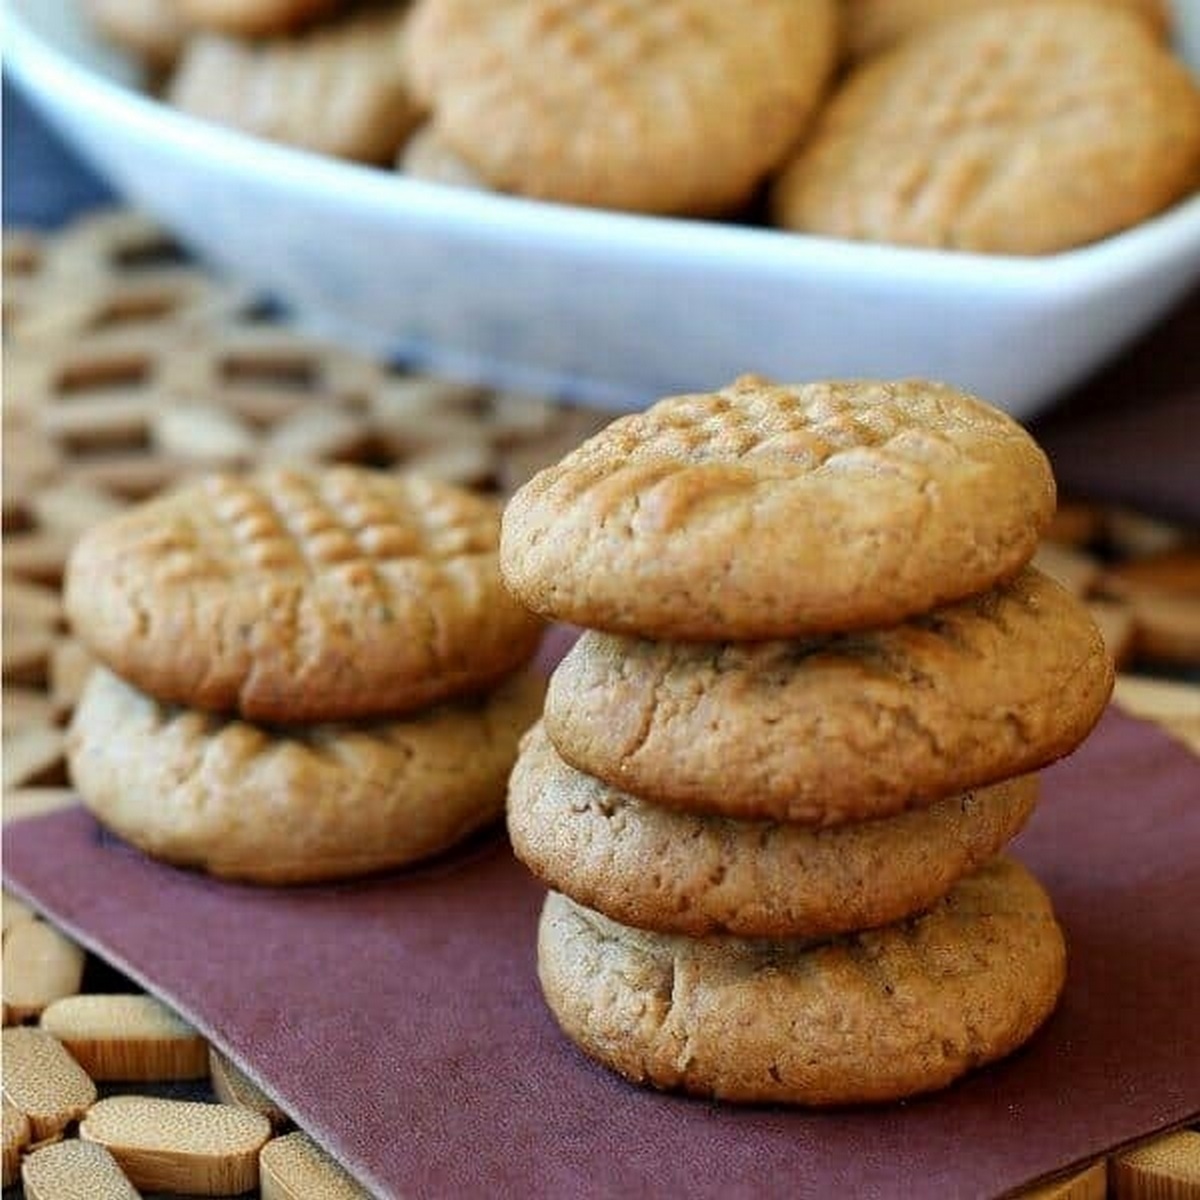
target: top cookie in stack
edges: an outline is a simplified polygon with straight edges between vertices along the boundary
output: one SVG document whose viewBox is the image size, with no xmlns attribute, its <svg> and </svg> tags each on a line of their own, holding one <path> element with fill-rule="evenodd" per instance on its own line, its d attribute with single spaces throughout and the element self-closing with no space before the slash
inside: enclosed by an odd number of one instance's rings
<svg viewBox="0 0 1200 1200">
<path fill-rule="evenodd" d="M 509 586 L 534 610 L 589 627 L 552 677 L 542 726 L 527 739 L 509 787 L 509 828 L 517 854 L 555 891 L 544 910 L 538 954 L 543 988 L 560 1025 L 592 1055 L 641 1082 L 741 1100 L 823 1104 L 892 1098 L 934 1088 L 1022 1043 L 1053 1008 L 1064 978 L 1064 944 L 1043 892 L 1016 864 L 993 859 L 1031 814 L 1037 789 L 1032 772 L 1077 746 L 1101 715 L 1113 676 L 1100 634 L 1080 603 L 1028 564 L 1056 501 L 1046 456 L 1015 422 L 980 401 L 939 384 L 847 382 L 782 387 L 748 376 L 715 394 L 673 397 L 614 424 L 519 491 L 504 516 L 500 562 Z"/>
<path fill-rule="evenodd" d="M 495 503 L 445 483 L 351 467 L 306 470 L 275 467 L 250 476 L 214 475 L 89 529 L 73 551 L 65 579 L 66 608 L 76 633 L 103 665 L 85 688 L 67 740 L 72 781 L 99 819 L 154 856 L 259 883 L 343 878 L 397 865 L 440 851 L 499 814 L 518 739 L 537 714 L 543 688 L 533 675 L 520 672 L 537 647 L 541 624 L 505 592 L 498 571 L 499 512 Z"/>
<path fill-rule="evenodd" d="M 448 697 L 482 692 L 533 655 L 541 625 L 507 595 L 495 564 L 499 518 L 495 503 L 447 484 L 349 466 L 313 471 L 278 467 L 247 478 L 218 475 L 122 514 L 88 532 L 75 549 L 65 581 L 65 605 L 75 631 L 110 669 L 159 700 L 271 722 L 337 721 L 410 712 Z"/>
<path fill-rule="evenodd" d="M 1031 557 L 1056 505 L 1053 479 L 1045 455 L 1014 421 L 979 401 L 939 384 L 842 382 L 783 387 L 751 375 L 716 393 L 671 398 L 615 423 L 521 489 L 505 513 L 500 562 L 509 586 L 532 610 L 593 628 L 648 637 L 709 641 L 795 637 L 890 624 L 1011 579 Z"/>
</svg>

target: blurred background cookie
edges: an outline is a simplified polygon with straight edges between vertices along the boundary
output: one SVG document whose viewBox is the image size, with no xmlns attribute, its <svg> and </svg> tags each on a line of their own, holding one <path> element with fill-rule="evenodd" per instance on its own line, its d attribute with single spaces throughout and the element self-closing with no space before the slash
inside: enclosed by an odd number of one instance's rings
<svg viewBox="0 0 1200 1200">
<path fill-rule="evenodd" d="M 1143 22 L 1126 11 L 1074 1 L 992 9 L 936 23 L 886 55 L 852 72 L 774 188 L 774 213 L 779 224 L 796 230 L 845 238 L 1007 254 L 1049 254 L 1101 238 L 1149 218 L 1193 188 L 1200 170 L 1200 91 L 1182 66 L 1161 46 Z"/>
<path fill-rule="evenodd" d="M 1046 0 L 842 0 L 842 34 L 847 56 L 858 59 L 884 50 L 902 38 L 937 20 L 984 9 L 1024 3 L 1041 6 Z M 1156 34 L 1165 35 L 1170 27 L 1170 16 L 1165 0 L 1089 0 L 1101 7 L 1119 7 L 1141 16 Z"/>
<path fill-rule="evenodd" d="M 431 110 L 436 134 L 495 188 L 550 200 L 659 213 L 718 214 L 737 208 L 798 140 L 822 94 L 836 57 L 835 10 L 830 0 L 759 0 L 754 5 L 732 6 L 717 0 L 662 0 L 654 5 L 618 0 L 423 0 L 413 14 L 409 46 L 414 85 Z"/>
<path fill-rule="evenodd" d="M 182 18 L 176 0 L 83 0 L 86 17 L 105 37 L 143 62 L 150 70 L 164 70 L 173 64 L 184 47 L 189 30 L 187 22 Z"/>
<path fill-rule="evenodd" d="M 346 0 L 173 0 L 181 14 L 196 26 L 242 36 L 262 36 L 289 32 L 306 23 L 346 7 Z"/>
<path fill-rule="evenodd" d="M 486 189 L 488 185 L 472 167 L 444 141 L 432 125 L 426 124 L 417 130 L 404 145 L 397 160 L 397 169 L 404 173 L 426 181 L 468 188 Z"/>
<path fill-rule="evenodd" d="M 366 10 L 293 36 L 250 42 L 214 34 L 200 34 L 190 40 L 166 91 L 169 100 L 188 113 L 249 133 L 337 157 L 374 163 L 388 162 L 421 117 L 408 88 L 402 51 L 406 13 L 403 5 Z"/>
</svg>

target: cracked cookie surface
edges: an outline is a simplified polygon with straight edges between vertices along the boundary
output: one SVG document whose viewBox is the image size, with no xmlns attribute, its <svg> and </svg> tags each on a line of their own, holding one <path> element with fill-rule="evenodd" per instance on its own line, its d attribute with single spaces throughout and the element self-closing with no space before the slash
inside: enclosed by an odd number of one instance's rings
<svg viewBox="0 0 1200 1200">
<path fill-rule="evenodd" d="M 545 901 L 539 931 L 539 975 L 546 999 L 559 1025 L 587 1054 L 635 1082 L 731 1101 L 823 1105 L 886 1101 L 944 1087 L 969 1070 L 1000 1058 L 1026 1041 L 1052 1012 L 1065 981 L 1065 946 L 1048 898 L 1033 876 L 1012 860 L 997 859 L 961 881 L 931 912 L 896 925 L 821 943 L 723 938 L 693 939 L 629 929 L 552 892 Z"/>
<path fill-rule="evenodd" d="M 777 819 L 824 825 L 881 817 L 1043 766 L 1074 749 L 1099 719 L 1111 691 L 1114 671 L 1101 634 L 1085 607 L 1047 576 L 1029 567 L 1008 585 L 882 630 L 812 639 L 744 644 L 671 643 L 585 632 L 551 677 L 544 726 L 556 749 L 570 764 L 629 793 L 673 807 L 746 819 Z"/>
<path fill-rule="evenodd" d="M 93 527 L 78 543 L 67 568 L 64 603 L 76 634 L 118 675 L 160 700 L 267 721 L 324 721 L 403 713 L 453 696 L 483 691 L 533 655 L 541 625 L 507 594 L 497 567 L 499 515 L 494 503 L 447 484 L 348 467 L 309 471 L 276 468 L 249 477 L 213 476 Z"/>
<path fill-rule="evenodd" d="M 884 925 L 930 907 L 960 879 L 998 852 L 1021 828 L 1036 802 L 1036 778 L 1028 775 L 894 817 L 820 830 L 788 823 L 750 822 L 675 812 L 621 792 L 563 763 L 539 724 L 526 737 L 508 786 L 508 827 L 515 854 L 552 889 L 627 926 L 692 936 L 727 933 L 745 937 L 821 937 Z"/>
<path fill-rule="evenodd" d="M 426 0 L 415 9 L 408 44 L 414 87 L 430 107 L 437 136 L 494 188 L 549 200 L 646 212 L 716 215 L 743 204 L 766 174 L 780 163 L 803 132 L 836 62 L 836 11 L 830 0 L 758 0 L 754 5 L 732 5 L 719 0 L 588 0 Z"/>
<path fill-rule="evenodd" d="M 439 706 L 406 719 L 274 729 L 157 703 L 101 668 L 90 677 L 68 733 L 68 756 L 72 781 L 97 819 L 151 856 L 221 876 L 260 883 L 287 884 L 346 878 L 415 862 L 444 850 L 501 815 L 507 777 L 522 734 L 536 719 L 544 690 L 532 672 L 515 675 L 487 697 Z"/>
<path fill-rule="evenodd" d="M 585 626 L 653 637 L 693 640 L 760 639 L 883 625 L 973 593 L 1015 574 L 1030 557 L 1056 506 L 1053 478 L 1045 456 L 1025 431 L 1003 413 L 946 385 L 922 381 L 883 382 L 851 381 L 780 385 L 747 375 L 719 392 L 666 398 L 642 413 L 620 418 L 520 489 L 504 514 L 500 560 L 507 584 L 533 610 Z"/>
<path fill-rule="evenodd" d="M 1183 65 L 1160 44 L 1142 20 L 1123 9 L 1087 3 L 1003 6 L 939 22 L 854 72 L 822 112 L 814 130 L 774 186 L 775 220 L 785 227 L 837 237 L 919 246 L 1024 255 L 1051 253 L 1086 244 L 1137 224 L 1172 204 L 1194 187 L 1200 167 L 1200 92 Z"/>
</svg>

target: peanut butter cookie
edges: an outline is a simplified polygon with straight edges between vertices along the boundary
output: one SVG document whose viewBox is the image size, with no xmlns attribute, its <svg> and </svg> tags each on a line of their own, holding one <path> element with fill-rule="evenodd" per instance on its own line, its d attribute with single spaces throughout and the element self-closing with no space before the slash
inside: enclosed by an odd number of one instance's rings
<svg viewBox="0 0 1200 1200">
<path fill-rule="evenodd" d="M 154 71 L 171 67 L 184 46 L 188 31 L 187 25 L 180 16 L 172 0 L 85 0 L 83 8 L 87 18 L 104 37 L 122 49 L 131 53 Z"/>
<path fill-rule="evenodd" d="M 408 140 L 400 152 L 396 164 L 397 169 L 403 173 L 425 181 L 466 188 L 487 190 L 487 184 L 459 155 L 449 148 L 429 124 L 417 130 Z"/>
<path fill-rule="evenodd" d="M 742 644 L 673 644 L 585 632 L 552 677 L 545 713 L 546 732 L 566 761 L 624 791 L 676 808 L 744 819 L 775 819 L 822 825 L 877 818 L 1041 767 L 1074 749 L 1099 719 L 1111 691 L 1114 671 L 1100 632 L 1083 604 L 1031 567 L 1009 585 L 879 631 L 806 640 Z"/>
<path fill-rule="evenodd" d="M 403 865 L 442 851 L 502 814 L 506 778 L 523 732 L 536 720 L 543 686 L 533 674 L 519 674 L 482 699 L 443 705 L 402 720 L 270 729 L 157 703 L 101 668 L 92 675 L 72 722 L 68 742 L 71 778 L 86 804 L 102 823 L 153 857 L 226 877 L 267 884 L 290 884 L 345 878 Z"/>
<path fill-rule="evenodd" d="M 172 0 L 180 13 L 191 23 L 198 27 L 243 37 L 261 37 L 288 33 L 312 21 L 346 8 L 346 0 Z"/>
<path fill-rule="evenodd" d="M 834 1105 L 891 1100 L 944 1087 L 969 1070 L 1007 1055 L 1032 1036 L 1054 1008 L 1065 980 L 1065 946 L 1047 896 L 1030 874 L 1015 862 L 999 858 L 962 881 L 929 913 L 896 925 L 816 944 L 793 940 L 692 939 L 632 930 L 552 892 L 544 905 L 539 934 L 539 972 L 546 1000 L 561 1027 L 586 1053 L 634 1082 L 731 1101 Z"/>
<path fill-rule="evenodd" d="M 500 513 L 492 502 L 450 485 L 349 467 L 320 470 L 270 469 L 249 477 L 215 476 L 125 512 L 89 530 L 76 545 L 67 568 L 64 604 L 78 636 L 116 673 L 159 700 L 213 710 L 234 711 L 251 720 L 287 722 L 340 720 L 405 712 L 458 694 L 482 691 L 526 661 L 536 649 L 541 626 L 504 591 L 496 563 Z"/>
<path fill-rule="evenodd" d="M 190 41 L 168 89 L 168 99 L 183 110 L 210 121 L 276 141 L 342 158 L 374 163 L 388 162 L 421 117 L 409 89 L 401 50 L 407 11 L 402 7 L 369 9 L 291 38 L 249 42 L 215 34 L 199 35 Z"/>
<path fill-rule="evenodd" d="M 843 238 L 1016 255 L 1049 254 L 1103 238 L 1155 215 L 1194 188 L 1200 175 L 1200 92 L 1184 67 L 1167 52 L 1142 21 L 1121 8 L 1061 2 L 992 9 L 936 23 L 851 74 L 776 185 L 773 201 L 776 220 L 785 227 Z"/>
<path fill-rule="evenodd" d="M 1024 3 L 1042 6 L 1047 0 L 842 0 L 843 16 L 842 20 L 843 40 L 847 54 L 854 59 L 866 57 L 886 49 L 899 40 L 935 21 L 987 8 L 996 8 Z M 1164 37 L 1170 25 L 1170 15 L 1164 0 L 1088 0 L 1101 6 L 1121 7 L 1141 17 L 1156 35 Z"/>
<path fill-rule="evenodd" d="M 585 626 L 655 637 L 695 640 L 752 640 L 882 625 L 981 590 L 1015 574 L 1031 556 L 1056 504 L 1052 474 L 1043 452 L 1013 420 L 975 398 L 938 383 L 845 381 L 783 386 L 749 375 L 716 393 L 672 397 L 615 422 L 520 489 L 505 512 L 500 559 L 507 583 L 531 609 Z"/>
<path fill-rule="evenodd" d="M 1036 804 L 1036 777 L 1021 777 L 894 817 L 817 830 L 790 823 L 750 822 L 674 812 L 621 792 L 565 764 L 539 725 L 526 738 L 509 785 L 508 826 L 515 854 L 549 886 L 625 925 L 696 937 L 728 932 L 743 937 L 822 937 L 884 925 L 930 907 L 960 879 L 994 855 L 1019 831 Z"/>
<path fill-rule="evenodd" d="M 740 206 L 801 136 L 822 93 L 836 58 L 836 11 L 830 0 L 757 0 L 753 5 L 731 5 L 720 0 L 589 0 L 426 0 L 414 10 L 409 47 L 414 86 L 430 107 L 437 135 L 494 188 L 557 201 L 658 213 L 717 214 Z"/>
</svg>

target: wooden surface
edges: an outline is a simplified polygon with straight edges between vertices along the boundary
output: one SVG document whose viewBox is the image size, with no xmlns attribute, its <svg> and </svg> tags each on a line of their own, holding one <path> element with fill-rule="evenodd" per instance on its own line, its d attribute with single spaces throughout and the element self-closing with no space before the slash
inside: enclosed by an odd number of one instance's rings
<svg viewBox="0 0 1200 1200">
<path fill-rule="evenodd" d="M 300 336 L 254 313 L 246 295 L 187 266 L 151 225 L 126 212 L 83 221 L 52 240 L 10 233 L 4 252 L 4 538 L 3 741 L 5 821 L 75 801 L 66 784 L 62 732 L 91 661 L 64 626 L 58 590 L 66 555 L 75 537 L 92 523 L 201 470 L 241 469 L 272 460 L 351 461 L 426 472 L 503 495 L 604 423 L 604 415 L 563 409 L 542 398 L 495 392 L 402 373 Z M 1090 603 L 1123 670 L 1116 703 L 1160 725 L 1200 754 L 1200 617 L 1200 568 L 1196 532 L 1133 513 L 1074 502 L 1065 503 L 1039 562 Z M 5 1022 L 32 1021 L 61 995 L 133 990 L 104 964 L 86 958 L 24 907 L 5 899 Z M 179 1101 L 230 1102 L 266 1112 L 271 1126 L 287 1134 L 288 1120 L 225 1063 L 214 1061 L 212 1081 L 164 1066 L 177 1079 L 155 1082 L 150 1062 L 177 1063 L 179 1056 L 141 1044 L 119 1005 L 110 1029 L 103 1027 L 103 1007 L 86 1033 L 91 1050 L 136 1061 L 143 1083 L 100 1085 L 101 1097 L 134 1092 L 163 1100 L 135 1113 L 143 1142 L 147 1113 L 180 1114 Z M 1113 1196 L 1174 1200 L 1200 1195 L 1200 1132 L 1057 1179 L 1032 1195 L 1077 1200 Z M 266 1195 L 350 1195 L 362 1193 L 297 1132 L 281 1146 L 269 1140 Z M 36 1159 L 34 1190 L 68 1186 L 94 1169 L 96 1196 L 112 1185 L 113 1158 L 90 1151 Z M 37 1137 L 6 1109 L 6 1162 L 33 1151 Z M 213 1165 L 188 1160 L 188 1122 L 180 1119 L 179 1146 L 167 1145 L 167 1162 L 201 1173 Z M 248 1170 L 245 1144 L 231 1178 Z"/>
</svg>

